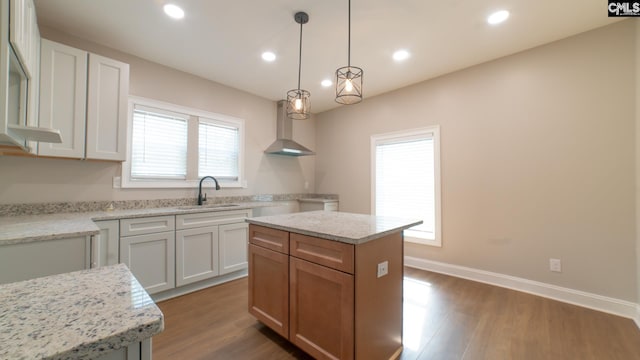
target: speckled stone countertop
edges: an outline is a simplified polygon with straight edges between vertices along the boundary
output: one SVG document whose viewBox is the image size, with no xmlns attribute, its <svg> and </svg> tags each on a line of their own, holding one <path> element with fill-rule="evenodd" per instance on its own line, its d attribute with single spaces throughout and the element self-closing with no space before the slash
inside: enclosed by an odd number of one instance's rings
<svg viewBox="0 0 640 360">
<path fill-rule="evenodd" d="M 0 217 L 0 246 L 21 243 L 50 240 L 81 236 L 97 235 L 100 231 L 93 221 L 168 215 L 172 215 L 205 212 L 241 210 L 267 206 L 277 206 L 276 202 L 249 202 L 235 204 L 235 206 L 222 207 L 218 204 L 207 206 L 191 206 L 139 209 L 134 209 L 92 212 L 81 212 L 39 215 L 12 216 Z"/>
<path fill-rule="evenodd" d="M 124 264 L 116 265 L 0 285 L 0 359 L 92 359 L 109 352 L 149 338 L 161 332 L 164 328 L 163 314 Z"/>
<path fill-rule="evenodd" d="M 332 240 L 353 244 L 358 244 L 383 237 L 389 234 L 403 230 L 422 223 L 422 220 L 416 220 L 339 212 L 319 211 L 297 213 L 251 218 L 245 219 L 249 223 L 302 234 Z"/>
<path fill-rule="evenodd" d="M 338 202 L 338 200 L 336 199 L 316 198 L 302 198 L 297 200 L 300 202 L 304 202 L 319 203 L 329 203 Z"/>
</svg>

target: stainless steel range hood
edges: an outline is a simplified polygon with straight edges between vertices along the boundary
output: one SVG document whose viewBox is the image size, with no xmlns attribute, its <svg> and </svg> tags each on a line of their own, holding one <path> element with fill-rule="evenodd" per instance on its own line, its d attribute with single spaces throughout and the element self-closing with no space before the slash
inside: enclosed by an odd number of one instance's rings
<svg viewBox="0 0 640 360">
<path fill-rule="evenodd" d="M 315 155 L 314 152 L 292 140 L 292 134 L 293 120 L 288 118 L 286 114 L 286 100 L 280 100 L 277 104 L 277 117 L 276 121 L 277 129 L 277 140 L 267 148 L 264 152 L 268 154 L 273 154 L 291 156 L 296 156 Z"/>
</svg>

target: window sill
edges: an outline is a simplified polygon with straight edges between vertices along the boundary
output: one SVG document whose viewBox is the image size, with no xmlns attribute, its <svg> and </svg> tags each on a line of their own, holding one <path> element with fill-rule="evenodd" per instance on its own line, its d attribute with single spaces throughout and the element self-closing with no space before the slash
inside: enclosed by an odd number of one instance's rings
<svg viewBox="0 0 640 360">
<path fill-rule="evenodd" d="M 406 242 L 436 247 L 442 247 L 441 240 L 439 239 L 427 239 L 408 236 L 404 236 L 404 241 Z"/>
<path fill-rule="evenodd" d="M 144 188 L 155 189 L 186 188 L 198 188 L 199 186 L 200 180 L 147 180 L 128 180 L 123 178 L 121 188 L 134 188 L 142 189 Z M 222 189 L 241 188 L 247 188 L 246 181 L 239 180 L 241 181 L 229 182 L 220 182 L 219 184 Z M 203 183 L 203 188 L 214 188 L 214 184 L 212 180 L 208 180 Z"/>
</svg>

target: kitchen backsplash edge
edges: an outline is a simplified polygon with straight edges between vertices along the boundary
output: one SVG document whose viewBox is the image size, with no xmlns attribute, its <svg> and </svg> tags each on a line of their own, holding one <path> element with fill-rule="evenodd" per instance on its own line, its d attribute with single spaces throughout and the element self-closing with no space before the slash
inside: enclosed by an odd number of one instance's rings
<svg viewBox="0 0 640 360">
<path fill-rule="evenodd" d="M 38 203 L 16 204 L 0 204 L 0 216 L 15 216 L 81 212 L 102 211 L 107 209 L 112 205 L 114 209 L 136 209 L 170 207 L 196 205 L 196 198 L 178 198 L 173 199 L 133 200 L 108 200 L 92 201 L 70 202 L 54 202 Z M 209 204 L 220 203 L 234 203 L 264 201 L 291 201 L 303 198 L 313 198 L 338 199 L 338 195 L 334 194 L 313 194 L 305 193 L 303 194 L 265 194 L 241 196 L 226 196 L 210 197 L 208 202 Z"/>
</svg>

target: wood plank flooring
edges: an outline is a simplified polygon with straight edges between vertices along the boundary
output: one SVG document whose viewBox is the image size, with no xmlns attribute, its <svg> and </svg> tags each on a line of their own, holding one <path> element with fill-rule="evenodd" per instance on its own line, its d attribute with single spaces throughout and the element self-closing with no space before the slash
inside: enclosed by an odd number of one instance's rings
<svg viewBox="0 0 640 360">
<path fill-rule="evenodd" d="M 474 360 L 478 359 L 497 360 L 503 359 L 534 360 L 540 359 L 621 360 L 640 359 L 640 331 L 631 320 L 515 291 L 439 274 L 405 267 L 404 300 L 404 349 L 401 360 L 454 359 Z M 165 331 L 153 338 L 153 360 L 179 359 L 312 359 L 247 314 L 247 278 L 158 303 L 165 316 Z"/>
</svg>

